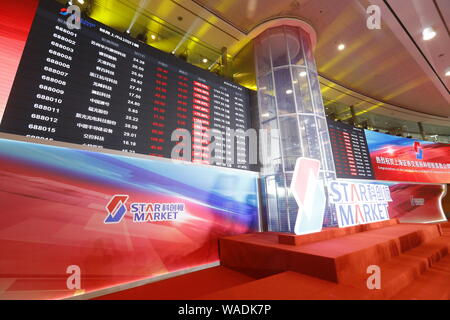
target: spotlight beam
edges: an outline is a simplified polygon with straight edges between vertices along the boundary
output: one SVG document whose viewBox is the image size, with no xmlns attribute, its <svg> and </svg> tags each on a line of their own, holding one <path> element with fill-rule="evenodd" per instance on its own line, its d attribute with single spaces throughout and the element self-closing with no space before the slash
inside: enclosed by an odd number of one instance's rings
<svg viewBox="0 0 450 320">
<path fill-rule="evenodd" d="M 183 37 L 177 45 L 173 50 L 173 51 L 171 52 L 175 54 L 177 50 L 181 47 L 191 34 L 192 33 L 194 29 L 196 29 L 201 19 L 197 18 L 196 18 L 189 28 L 185 33 Z"/>
<path fill-rule="evenodd" d="M 132 29 L 138 18 L 142 12 L 144 8 L 145 7 L 147 6 L 150 0 L 140 0 L 139 4 L 140 5 L 136 8 L 135 13 L 127 30 L 128 31 L 130 31 Z"/>
</svg>

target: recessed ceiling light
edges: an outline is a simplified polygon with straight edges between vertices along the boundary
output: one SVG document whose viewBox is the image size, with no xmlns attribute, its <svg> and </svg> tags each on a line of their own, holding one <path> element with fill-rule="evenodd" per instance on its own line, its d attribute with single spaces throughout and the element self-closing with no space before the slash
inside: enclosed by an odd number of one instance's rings
<svg viewBox="0 0 450 320">
<path fill-rule="evenodd" d="M 84 4 L 84 0 L 77 0 L 78 2 L 79 3 L 83 5 Z"/>
<path fill-rule="evenodd" d="M 156 35 L 152 34 L 150 35 L 152 36 L 150 36 L 152 40 L 155 40 L 156 39 Z"/>
<path fill-rule="evenodd" d="M 208 59 L 207 58 L 203 58 L 202 61 L 203 63 L 207 63 L 208 61 Z"/>
<path fill-rule="evenodd" d="M 450 77 L 450 69 L 449 67 L 446 71 L 445 76 Z"/>
<path fill-rule="evenodd" d="M 339 44 L 337 48 L 338 48 L 339 51 L 341 51 L 345 49 L 345 44 L 341 43 L 342 44 Z"/>
<path fill-rule="evenodd" d="M 303 71 L 299 73 L 300 77 L 304 77 L 308 74 L 304 71 Z"/>
<path fill-rule="evenodd" d="M 292 94 L 293 91 L 291 89 L 287 89 L 289 90 L 286 90 L 286 94 Z"/>
<path fill-rule="evenodd" d="M 429 27 L 428 27 L 422 30 L 423 41 L 424 39 L 425 41 L 433 39 L 436 35 L 436 33 L 433 28 Z"/>
</svg>

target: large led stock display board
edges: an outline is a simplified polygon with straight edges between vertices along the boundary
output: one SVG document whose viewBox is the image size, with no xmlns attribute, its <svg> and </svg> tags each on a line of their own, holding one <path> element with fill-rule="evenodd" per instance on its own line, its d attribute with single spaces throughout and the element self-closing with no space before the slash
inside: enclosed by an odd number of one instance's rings
<svg viewBox="0 0 450 320">
<path fill-rule="evenodd" d="M 192 162 L 209 163 L 212 157 L 217 160 L 214 164 L 248 170 L 248 148 L 245 137 L 237 132 L 235 139 L 226 139 L 226 128 L 247 130 L 250 126 L 249 107 L 249 93 L 247 89 L 147 45 L 89 18 L 81 18 L 81 29 L 69 29 L 66 22 L 69 17 L 64 7 L 53 0 L 29 1 L 24 5 L 14 1 L 10 4 L 2 3 L 2 29 L 0 46 L 1 54 L 0 62 L 2 67 L 0 111 L 1 131 L 30 137 L 67 142 L 168 158 L 177 141 L 171 141 L 172 134 L 176 128 L 188 129 L 190 135 Z M 202 153 L 210 142 L 212 135 L 217 147 L 211 157 Z M 221 135 L 205 134 L 208 129 Z M 21 16 L 20 21 L 11 17 Z"/>
<path fill-rule="evenodd" d="M 362 179 L 373 179 L 374 177 L 373 171 L 370 158 L 370 154 L 365 136 L 364 129 L 357 128 L 340 122 L 336 122 L 328 119 L 327 121 L 333 153 L 337 177 L 341 178 Z"/>
</svg>

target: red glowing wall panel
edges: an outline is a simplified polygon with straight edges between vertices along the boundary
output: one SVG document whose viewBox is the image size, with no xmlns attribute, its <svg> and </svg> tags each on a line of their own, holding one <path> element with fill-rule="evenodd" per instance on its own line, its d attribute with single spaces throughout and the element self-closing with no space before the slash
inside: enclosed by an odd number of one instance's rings
<svg viewBox="0 0 450 320">
<path fill-rule="evenodd" d="M 1 49 L 0 60 L 0 121 L 1 121 L 8 98 L 23 51 L 39 1 L 40 0 L 19 0 L 15 1 L 0 1 L 0 51 Z"/>
</svg>

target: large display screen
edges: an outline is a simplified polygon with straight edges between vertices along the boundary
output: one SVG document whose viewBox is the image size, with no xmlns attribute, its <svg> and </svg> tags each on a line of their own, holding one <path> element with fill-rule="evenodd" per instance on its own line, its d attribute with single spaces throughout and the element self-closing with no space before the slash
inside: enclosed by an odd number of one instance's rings
<svg viewBox="0 0 450 320">
<path fill-rule="evenodd" d="M 336 122 L 329 119 L 327 121 L 330 136 L 337 177 L 340 178 L 363 179 L 373 179 L 374 177 L 370 156 L 365 136 L 364 129 L 354 127 L 341 122 Z"/>
<path fill-rule="evenodd" d="M 0 222 L 0 299 L 58 299 L 130 282 L 154 277 L 218 261 L 218 238 L 225 236 L 258 231 L 258 176 L 255 172 L 231 170 L 185 163 L 174 164 L 170 161 L 160 161 L 138 155 L 126 156 L 10 140 L 0 139 L 0 207 L 3 216 Z M 79 270 L 80 281 L 78 287 L 67 286 L 73 267 Z"/>
<path fill-rule="evenodd" d="M 403 181 L 433 183 L 450 183 L 450 144 L 437 143 L 412 139 L 385 134 L 368 130 L 365 130 L 366 137 L 370 153 L 371 160 L 377 180 Z"/>
<path fill-rule="evenodd" d="M 26 18 L 22 22 L 7 18 L 10 13 L 3 12 L 5 30 L 18 23 L 25 25 L 18 33 L 23 38 L 26 33 L 27 40 L 22 53 L 13 33 L 2 35 L 1 49 L 3 55 L 12 47 L 16 49 L 10 58 L 3 56 L 1 64 L 7 64 L 7 76 L 15 76 L 14 80 L 2 78 L 2 88 L 5 96 L 8 81 L 12 83 L 0 127 L 1 131 L 32 137 L 73 143 L 162 157 L 171 157 L 172 150 L 178 140 L 172 142 L 172 133 L 179 128 L 187 129 L 190 134 L 189 140 L 192 162 L 210 163 L 206 149 L 211 139 L 216 142 L 216 150 L 210 158 L 217 160 L 214 164 L 248 170 L 248 148 L 244 134 L 238 132 L 233 139 L 225 130 L 246 130 L 250 127 L 249 106 L 249 93 L 247 89 L 147 45 L 89 18 L 81 18 L 81 29 L 69 29 L 66 22 L 69 17 L 63 6 L 53 0 L 41 0 L 30 29 Z M 28 16 L 36 1 L 30 1 L 29 6 L 22 8 Z M 20 63 L 15 74 L 14 60 L 21 56 Z M 10 9 L 17 14 L 20 9 L 18 5 Z M 208 128 L 221 135 L 207 133 Z"/>
<path fill-rule="evenodd" d="M 450 183 L 450 145 L 400 137 L 354 127 L 344 123 L 327 119 L 336 170 L 337 178 L 350 179 L 362 179 L 430 183 Z"/>
</svg>

